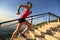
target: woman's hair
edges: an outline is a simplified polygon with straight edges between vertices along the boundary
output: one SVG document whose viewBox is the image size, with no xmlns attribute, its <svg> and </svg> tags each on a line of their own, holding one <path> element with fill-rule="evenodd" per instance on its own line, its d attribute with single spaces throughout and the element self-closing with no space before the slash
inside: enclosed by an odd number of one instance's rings
<svg viewBox="0 0 60 40">
<path fill-rule="evenodd" d="M 30 6 L 33 4 L 31 2 L 27 2 L 27 5 Z"/>
</svg>

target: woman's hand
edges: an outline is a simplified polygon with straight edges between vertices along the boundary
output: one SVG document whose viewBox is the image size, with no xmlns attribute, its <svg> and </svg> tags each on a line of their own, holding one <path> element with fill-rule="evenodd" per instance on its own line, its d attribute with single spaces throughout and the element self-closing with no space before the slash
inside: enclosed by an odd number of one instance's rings
<svg viewBox="0 0 60 40">
<path fill-rule="evenodd" d="M 21 13 L 18 11 L 16 11 L 16 14 L 19 15 Z"/>
</svg>

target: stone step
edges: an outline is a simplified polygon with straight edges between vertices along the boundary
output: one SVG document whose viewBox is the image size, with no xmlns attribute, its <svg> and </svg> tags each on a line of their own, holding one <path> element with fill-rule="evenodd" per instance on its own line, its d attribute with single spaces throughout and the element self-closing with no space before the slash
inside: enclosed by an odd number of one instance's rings
<svg viewBox="0 0 60 40">
<path fill-rule="evenodd" d="M 33 31 L 31 30 L 32 31 L 27 31 L 25 34 L 27 38 L 25 38 L 21 36 L 17 38 L 14 38 L 14 40 L 60 40 L 60 33 L 59 32 L 55 32 L 57 33 L 52 36 L 47 34 L 45 34 L 47 30 L 50 30 L 50 26 L 51 27 L 55 28 L 56 26 L 60 25 L 60 23 L 52 22 L 49 24 L 44 24 L 46 25 L 41 27 L 43 28 L 38 27 L 37 29 L 33 29 Z M 37 36 L 41 36 L 41 35 L 45 37 L 46 38 L 39 37 Z"/>
<path fill-rule="evenodd" d="M 45 39 L 48 40 L 57 40 L 59 39 L 52 37 L 54 36 L 46 35 L 45 34 Z"/>
<path fill-rule="evenodd" d="M 27 37 L 27 39 L 35 39 L 35 35 L 30 31 L 28 32 L 25 33 L 25 34 Z"/>
<path fill-rule="evenodd" d="M 60 40 L 60 32 L 55 32 L 54 37 Z"/>
<path fill-rule="evenodd" d="M 44 38 L 36 37 L 36 40 L 47 40 Z"/>
<path fill-rule="evenodd" d="M 32 40 L 58 40 L 58 37 L 60 39 L 60 34 L 60 33 L 55 34 L 54 36 L 52 36 L 45 34 L 45 38 L 37 37 L 33 36 L 35 37 L 33 39 L 31 35 L 33 34 L 32 33 L 30 30 L 31 34 L 29 33 L 24 34 L 27 35 L 27 38 L 24 38 L 20 36 L 21 37 L 15 38 L 13 39 L 16 40 L 28 40 L 26 39 Z M 58 34 L 59 34 L 58 36 L 57 34 Z M 35 38 L 36 38 L 37 39 L 35 39 Z"/>
<path fill-rule="evenodd" d="M 35 29 L 33 30 L 35 31 L 30 31 L 36 36 L 40 36 L 41 34 L 39 30 Z"/>
<path fill-rule="evenodd" d="M 12 39 L 15 40 L 26 40 L 26 38 L 20 36 L 20 37 Z"/>
<path fill-rule="evenodd" d="M 42 28 L 38 27 L 38 30 L 42 32 L 47 32 L 45 31 L 51 29 L 48 27 L 44 27 Z"/>
</svg>

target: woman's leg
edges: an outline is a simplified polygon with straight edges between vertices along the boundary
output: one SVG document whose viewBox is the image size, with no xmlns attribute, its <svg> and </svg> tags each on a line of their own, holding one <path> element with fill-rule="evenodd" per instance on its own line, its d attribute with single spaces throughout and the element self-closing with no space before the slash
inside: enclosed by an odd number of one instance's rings
<svg viewBox="0 0 60 40">
<path fill-rule="evenodd" d="M 21 27 L 22 23 L 18 23 L 16 30 L 14 31 L 10 40 L 14 40 L 13 39 L 15 36 L 19 31 Z"/>
<path fill-rule="evenodd" d="M 27 21 L 23 22 L 22 24 L 26 25 L 26 27 L 22 33 L 22 34 L 26 34 L 24 33 L 29 29 L 31 29 L 32 24 Z"/>
</svg>

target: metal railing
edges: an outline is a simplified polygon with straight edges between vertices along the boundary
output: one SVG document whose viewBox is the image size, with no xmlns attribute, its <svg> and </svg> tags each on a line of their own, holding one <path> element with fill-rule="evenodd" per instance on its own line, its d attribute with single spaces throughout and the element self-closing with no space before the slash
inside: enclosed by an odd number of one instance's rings
<svg viewBox="0 0 60 40">
<path fill-rule="evenodd" d="M 26 18 L 30 18 L 32 19 L 28 19 L 31 20 L 31 23 L 34 22 L 32 20 L 38 18 L 38 17 L 35 16 L 37 16 L 41 17 L 42 16 L 46 16 L 47 15 L 48 16 L 48 20 L 47 23 L 51 22 L 50 21 L 50 17 L 51 15 L 57 18 L 59 23 L 60 19 L 60 17 L 52 13 L 48 12 L 46 13 L 44 13 L 31 16 L 30 16 Z M 0 24 L 0 28 L 2 24 L 3 24 L 11 22 L 16 21 L 19 19 L 15 19 L 13 20 L 2 22 Z M 37 17 L 35 18 L 34 18 L 32 17 Z"/>
</svg>

